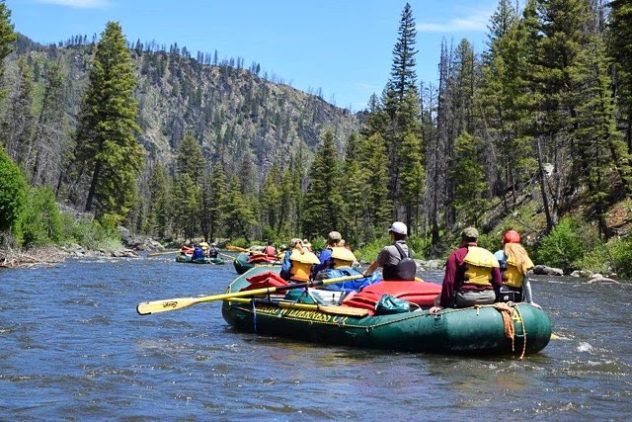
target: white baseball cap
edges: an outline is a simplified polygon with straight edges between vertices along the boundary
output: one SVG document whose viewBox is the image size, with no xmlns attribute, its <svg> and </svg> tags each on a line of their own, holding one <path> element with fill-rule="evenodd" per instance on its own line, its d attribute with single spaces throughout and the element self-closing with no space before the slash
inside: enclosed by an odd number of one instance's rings
<svg viewBox="0 0 632 422">
<path fill-rule="evenodd" d="M 407 235 L 407 226 L 402 222 L 394 222 L 390 228 L 389 227 L 389 232 L 395 233 L 403 235 Z"/>
</svg>

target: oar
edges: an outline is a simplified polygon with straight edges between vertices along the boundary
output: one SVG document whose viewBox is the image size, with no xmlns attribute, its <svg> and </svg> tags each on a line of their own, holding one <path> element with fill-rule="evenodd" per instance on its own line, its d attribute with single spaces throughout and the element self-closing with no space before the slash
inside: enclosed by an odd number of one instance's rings
<svg viewBox="0 0 632 422">
<path fill-rule="evenodd" d="M 276 287 L 270 287 L 243 291 L 237 292 L 198 297 L 191 297 L 177 298 L 147 302 L 142 302 L 138 304 L 136 309 L 139 315 L 145 315 L 181 309 L 201 303 L 209 302 L 242 297 L 250 297 L 258 295 L 264 295 L 272 293 L 291 289 L 311 287 L 336 283 L 364 278 L 363 274 L 362 275 L 347 276 L 298 284 Z"/>
<path fill-rule="evenodd" d="M 152 253 L 148 254 L 148 257 L 158 256 L 162 255 L 171 254 L 179 252 L 179 250 L 171 250 L 173 251 L 160 252 L 156 253 Z"/>
<path fill-rule="evenodd" d="M 230 259 L 233 260 L 235 259 L 235 257 L 224 253 L 219 252 L 218 254 Z"/>
<path fill-rule="evenodd" d="M 226 249 L 234 251 L 245 252 L 251 252 L 249 251 L 251 250 L 240 247 L 232 245 L 228 245 L 227 244 Z"/>
</svg>

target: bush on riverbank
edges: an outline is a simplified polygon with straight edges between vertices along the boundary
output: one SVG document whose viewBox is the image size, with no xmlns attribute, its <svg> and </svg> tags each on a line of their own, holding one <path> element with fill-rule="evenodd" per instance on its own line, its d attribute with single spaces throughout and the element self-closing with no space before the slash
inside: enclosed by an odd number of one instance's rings
<svg viewBox="0 0 632 422">
<path fill-rule="evenodd" d="M 27 184 L 25 179 L 19 168 L 0 147 L 0 232 L 13 230 L 18 222 L 24 206 L 26 196 Z"/>
<path fill-rule="evenodd" d="M 570 273 L 574 268 L 574 263 L 582 259 L 586 253 L 586 249 L 577 231 L 576 223 L 569 218 L 564 217 L 553 229 L 548 235 L 542 238 L 536 250 L 536 261 L 554 267 L 563 269 L 565 273 Z"/>
</svg>

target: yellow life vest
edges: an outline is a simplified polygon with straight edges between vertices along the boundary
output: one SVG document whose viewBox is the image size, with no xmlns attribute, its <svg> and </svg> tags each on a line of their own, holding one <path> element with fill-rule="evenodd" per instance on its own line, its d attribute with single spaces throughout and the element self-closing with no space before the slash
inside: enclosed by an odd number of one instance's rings
<svg viewBox="0 0 632 422">
<path fill-rule="evenodd" d="M 471 284 L 481 286 L 490 286 L 492 277 L 492 268 L 499 268 L 499 263 L 492 253 L 485 249 L 475 246 L 468 246 L 468 252 L 463 260 L 466 265 L 464 281 L 465 284 Z"/>
<path fill-rule="evenodd" d="M 513 288 L 522 288 L 524 277 L 527 270 L 533 267 L 533 263 L 525 250 L 520 244 L 515 244 L 505 244 L 504 251 L 506 258 L 506 269 L 503 273 L 503 284 Z"/>
<path fill-rule="evenodd" d="M 304 250 L 302 252 L 295 249 L 290 256 L 292 263 L 290 270 L 290 279 L 305 282 L 309 281 L 311 273 L 312 264 L 319 264 L 320 262 L 314 253 Z"/>
<path fill-rule="evenodd" d="M 331 256 L 333 260 L 334 265 L 332 266 L 336 269 L 342 267 L 351 267 L 353 263 L 356 259 L 355 255 L 348 249 L 344 247 L 332 247 L 332 254 Z"/>
<path fill-rule="evenodd" d="M 503 274 L 503 284 L 513 288 L 518 288 L 516 289 L 522 288 L 524 276 L 520 271 L 516 265 L 513 265 L 507 262 L 507 267 Z"/>
</svg>

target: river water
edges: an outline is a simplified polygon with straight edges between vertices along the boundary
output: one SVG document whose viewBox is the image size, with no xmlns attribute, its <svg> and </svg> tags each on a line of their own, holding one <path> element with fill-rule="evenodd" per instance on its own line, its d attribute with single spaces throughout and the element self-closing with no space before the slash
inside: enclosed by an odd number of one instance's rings
<svg viewBox="0 0 632 422">
<path fill-rule="evenodd" d="M 232 331 L 221 317 L 220 303 L 201 304 L 184 310 L 142 317 L 134 312 L 137 302 L 172 297 L 221 293 L 235 275 L 232 265 L 221 266 L 176 264 L 171 256 L 135 260 L 69 261 L 56 267 L 0 271 L 0 420 L 105 419 L 188 419 L 239 420 L 243 419 L 282 420 L 348 419 L 352 420 L 497 418 L 576 419 L 624 420 L 632 418 L 632 348 L 630 318 L 632 314 L 632 285 L 592 285 L 570 278 L 540 278 L 533 281 L 534 297 L 549 312 L 557 336 L 543 352 L 520 359 L 509 357 L 467 357 L 398 353 L 309 344 Z M 438 279 L 441 274 L 423 273 L 424 279 Z"/>
</svg>

